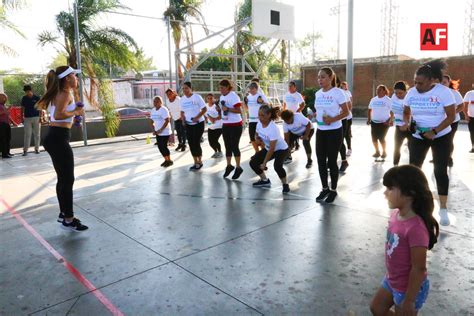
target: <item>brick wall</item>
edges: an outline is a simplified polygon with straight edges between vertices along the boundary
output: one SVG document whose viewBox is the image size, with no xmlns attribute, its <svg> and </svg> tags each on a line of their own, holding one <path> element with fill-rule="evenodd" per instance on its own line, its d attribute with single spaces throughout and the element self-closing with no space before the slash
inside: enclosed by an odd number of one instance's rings
<svg viewBox="0 0 474 316">
<path fill-rule="evenodd" d="M 407 60 L 405 61 L 379 62 L 355 63 L 354 70 L 354 86 L 352 91 L 355 110 L 354 112 L 359 115 L 365 115 L 368 103 L 375 94 L 376 85 L 382 84 L 386 85 L 392 91 L 393 84 L 399 80 L 404 80 L 413 86 L 413 81 L 414 73 L 420 65 L 429 60 Z M 474 83 L 474 55 L 469 56 L 453 57 L 445 59 L 448 65 L 447 72 L 454 79 L 461 79 L 460 87 L 459 89 L 462 95 L 471 90 Z M 327 64 L 329 65 L 305 66 L 301 68 L 303 83 L 303 87 L 319 87 L 317 80 L 317 73 L 320 68 L 327 66 L 331 67 L 341 79 L 345 80 L 346 70 L 346 64 Z"/>
</svg>

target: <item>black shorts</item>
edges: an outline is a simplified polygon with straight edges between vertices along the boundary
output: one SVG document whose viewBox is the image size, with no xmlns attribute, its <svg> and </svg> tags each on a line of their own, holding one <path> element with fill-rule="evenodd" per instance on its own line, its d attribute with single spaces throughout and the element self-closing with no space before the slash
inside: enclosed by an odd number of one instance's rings
<svg viewBox="0 0 474 316">
<path fill-rule="evenodd" d="M 256 133 L 257 122 L 250 122 L 248 128 L 249 126 L 249 133 L 250 139 L 253 143 L 255 141 L 255 137 Z"/>
</svg>

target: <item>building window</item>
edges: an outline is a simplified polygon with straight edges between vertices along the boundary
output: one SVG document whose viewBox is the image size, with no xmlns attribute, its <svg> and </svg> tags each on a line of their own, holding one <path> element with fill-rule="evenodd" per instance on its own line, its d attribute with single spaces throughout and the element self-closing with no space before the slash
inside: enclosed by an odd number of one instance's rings
<svg viewBox="0 0 474 316">
<path fill-rule="evenodd" d="M 140 91 L 138 87 L 133 87 L 133 98 L 136 99 L 140 99 Z"/>
<path fill-rule="evenodd" d="M 150 89 L 146 88 L 148 89 L 145 89 L 145 99 L 150 99 L 151 98 L 150 93 Z"/>
<path fill-rule="evenodd" d="M 159 95 L 159 89 L 158 88 L 154 88 L 153 91 L 153 95 L 154 97 Z"/>
</svg>

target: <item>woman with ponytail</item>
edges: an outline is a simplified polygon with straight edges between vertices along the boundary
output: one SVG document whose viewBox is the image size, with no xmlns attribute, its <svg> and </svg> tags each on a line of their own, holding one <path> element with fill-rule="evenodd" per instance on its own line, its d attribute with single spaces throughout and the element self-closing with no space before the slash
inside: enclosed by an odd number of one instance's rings
<svg viewBox="0 0 474 316">
<path fill-rule="evenodd" d="M 46 136 L 43 142 L 44 147 L 51 157 L 57 176 L 56 190 L 60 211 L 58 221 L 63 229 L 78 232 L 84 231 L 89 228 L 82 224 L 80 220 L 74 217 L 73 204 L 74 164 L 74 159 L 73 152 L 69 144 L 70 138 L 70 129 L 73 123 L 74 117 L 83 115 L 83 104 L 79 102 L 75 104 L 72 95 L 73 90 L 77 88 L 78 83 L 76 75 L 79 71 L 67 66 L 61 66 L 54 70 L 50 70 L 46 79 L 46 92 L 36 105 L 38 109 L 45 110 L 49 107 L 50 119 L 50 125 Z"/>
<path fill-rule="evenodd" d="M 450 224 L 448 215 L 447 204 L 449 185 L 448 166 L 451 148 L 452 147 L 451 126 L 455 118 L 455 100 L 453 95 L 449 88 L 439 83 L 443 80 L 443 70 L 447 65 L 441 60 L 434 60 L 419 67 L 415 73 L 415 86 L 409 90 L 405 98 L 404 105 L 404 125 L 402 130 L 408 130 L 412 125 L 412 138 L 409 143 L 410 163 L 421 168 L 426 157 L 428 150 L 431 148 L 433 156 L 434 172 L 439 197 L 440 207 L 439 213 L 440 219 L 440 224 L 446 226 Z M 413 123 L 409 124 L 412 118 Z"/>
<path fill-rule="evenodd" d="M 270 179 L 266 178 L 265 170 L 267 170 L 267 163 L 275 158 L 274 168 L 282 183 L 283 187 L 282 193 L 288 193 L 290 189 L 287 181 L 286 172 L 282 165 L 288 156 L 288 146 L 280 132 L 274 121 L 278 116 L 279 111 L 278 107 L 273 108 L 266 104 L 264 104 L 259 109 L 258 115 L 259 119 L 256 128 L 256 139 L 257 145 L 265 147 L 250 158 L 250 166 L 261 179 L 253 184 L 254 187 L 270 187 L 271 185 Z"/>
<path fill-rule="evenodd" d="M 347 117 L 349 112 L 346 95 L 342 90 L 336 87 L 336 76 L 334 71 L 330 68 L 322 68 L 318 74 L 318 81 L 321 89 L 316 92 L 314 105 L 316 112 L 317 125 L 316 140 L 316 153 L 322 186 L 322 190 L 316 199 L 317 202 L 333 203 L 337 195 L 337 185 L 339 174 L 337 162 L 337 157 L 343 141 L 343 129 L 341 120 Z M 331 184 L 331 188 L 329 188 L 328 181 L 328 166 L 330 170 Z"/>
<path fill-rule="evenodd" d="M 385 249 L 385 258 L 387 273 L 372 301 L 370 308 L 373 315 L 394 315 L 390 310 L 395 304 L 395 315 L 416 315 L 423 305 L 427 298 L 430 284 L 427 275 L 426 259 L 428 250 L 432 249 L 439 235 L 439 226 L 433 215 L 433 197 L 424 173 L 418 167 L 409 165 L 390 168 L 383 177 L 383 184 L 386 188 L 384 193 L 390 207 L 393 211 L 389 219 Z"/>
</svg>

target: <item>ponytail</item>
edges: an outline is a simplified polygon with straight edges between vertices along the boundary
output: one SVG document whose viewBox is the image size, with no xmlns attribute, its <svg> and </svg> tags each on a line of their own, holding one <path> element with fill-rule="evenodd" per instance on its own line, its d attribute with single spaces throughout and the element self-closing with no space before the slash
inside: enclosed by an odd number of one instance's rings
<svg viewBox="0 0 474 316">
<path fill-rule="evenodd" d="M 275 120 L 279 117 L 280 109 L 279 107 L 272 107 L 267 104 L 263 104 L 259 109 L 259 111 L 261 111 L 266 115 L 270 114 L 270 118 L 272 121 Z"/>
<path fill-rule="evenodd" d="M 60 66 L 54 70 L 50 70 L 47 75 L 45 84 L 46 88 L 46 92 L 45 93 L 36 104 L 36 108 L 39 110 L 45 110 L 48 108 L 49 104 L 53 102 L 56 97 L 64 87 L 65 83 L 65 78 L 61 79 L 58 78 L 58 74 L 64 72 L 70 66 Z"/>
<path fill-rule="evenodd" d="M 440 59 L 436 59 L 431 61 L 424 64 L 416 70 L 415 74 L 418 75 L 422 75 L 427 78 L 430 79 L 435 79 L 441 82 L 443 78 L 443 71 L 447 66 L 447 65 L 444 60 Z"/>
<path fill-rule="evenodd" d="M 433 216 L 434 205 L 433 196 L 429 187 L 426 177 L 421 169 L 412 165 L 404 165 L 389 169 L 384 175 L 383 180 L 383 185 L 387 187 L 395 187 L 400 189 L 401 194 L 412 198 L 412 210 L 421 218 L 425 225 L 429 234 L 429 242 L 428 249 L 432 249 L 437 242 L 437 238 L 439 235 L 439 226 L 436 220 Z"/>
</svg>

